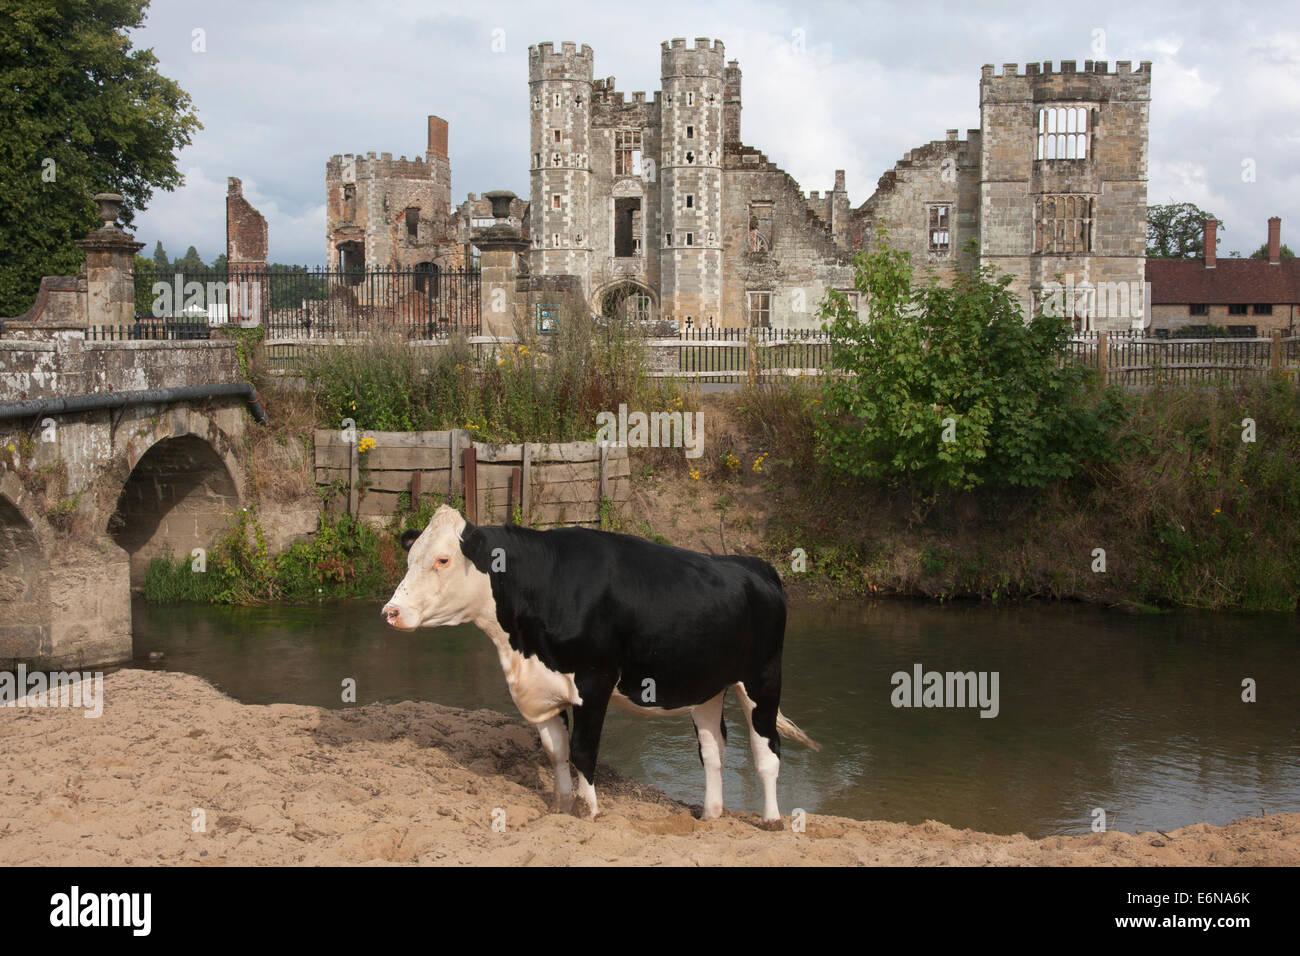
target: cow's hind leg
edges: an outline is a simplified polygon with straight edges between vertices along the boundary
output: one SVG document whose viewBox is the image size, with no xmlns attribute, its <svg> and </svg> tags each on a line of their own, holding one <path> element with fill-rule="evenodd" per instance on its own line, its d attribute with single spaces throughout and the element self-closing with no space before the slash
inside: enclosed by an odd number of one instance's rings
<svg viewBox="0 0 1300 956">
<path fill-rule="evenodd" d="M 763 821 L 769 823 L 780 820 L 777 798 L 777 783 L 780 761 L 780 745 L 776 722 L 779 705 L 779 686 L 773 690 L 768 684 L 756 683 L 748 689 L 744 683 L 735 684 L 736 690 L 750 728 L 750 740 L 755 766 L 763 788 L 764 796 Z"/>
<path fill-rule="evenodd" d="M 568 812 L 572 806 L 574 793 L 569 765 L 569 743 L 567 723 L 565 715 L 561 713 L 536 726 L 543 746 L 553 766 L 555 781 L 553 808 L 560 812 Z"/>
<path fill-rule="evenodd" d="M 583 703 L 573 706 L 573 727 L 570 751 L 572 760 L 578 775 L 577 796 L 593 819 L 599 814 L 594 784 L 594 777 L 601 732 L 609 701 L 617 679 L 616 675 L 590 674 L 580 676 L 575 680 Z"/>
<path fill-rule="evenodd" d="M 700 757 L 705 773 L 705 795 L 702 819 L 713 819 L 721 816 L 723 808 L 722 774 L 725 752 L 725 732 L 723 720 L 724 691 L 714 698 L 693 708 L 691 714 L 696 730 Z"/>
</svg>

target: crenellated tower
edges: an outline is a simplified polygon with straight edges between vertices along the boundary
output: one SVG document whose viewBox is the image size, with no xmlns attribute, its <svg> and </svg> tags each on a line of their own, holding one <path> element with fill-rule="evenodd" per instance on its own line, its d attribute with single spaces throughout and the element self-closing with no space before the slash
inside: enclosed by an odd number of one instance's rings
<svg viewBox="0 0 1300 956">
<path fill-rule="evenodd" d="M 1049 62 L 1027 64 L 1022 73 L 1017 64 L 1005 64 L 999 76 L 992 65 L 983 66 L 980 85 L 981 128 L 979 213 L 982 262 L 1014 275 L 1013 287 L 1030 309 L 1046 283 L 1059 283 L 1075 289 L 1120 288 L 1141 291 L 1145 270 L 1148 123 L 1151 88 L 1151 62 L 1118 61 L 1113 72 L 1106 61 L 1086 61 L 1081 71 L 1075 61 L 1062 61 L 1057 69 Z M 1086 301 L 1070 306 L 1080 329 L 1128 329 L 1142 314 L 1088 314 Z"/>
<path fill-rule="evenodd" d="M 535 274 L 570 274 L 582 278 L 584 295 L 590 292 L 591 260 L 591 101 L 593 70 L 592 47 L 563 41 L 558 53 L 548 41 L 529 48 L 530 128 L 530 233 L 532 240 L 529 263 Z"/>
<path fill-rule="evenodd" d="M 660 290 L 664 317 L 701 327 L 722 320 L 722 173 L 724 137 L 725 55 L 723 42 L 697 37 L 690 46 L 679 37 L 661 45 L 660 235 L 655 238 L 661 243 Z"/>
</svg>

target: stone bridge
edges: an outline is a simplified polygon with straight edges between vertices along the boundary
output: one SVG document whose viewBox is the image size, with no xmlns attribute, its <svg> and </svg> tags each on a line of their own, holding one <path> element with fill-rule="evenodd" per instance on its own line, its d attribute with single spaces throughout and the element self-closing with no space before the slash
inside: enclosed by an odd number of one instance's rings
<svg viewBox="0 0 1300 956">
<path fill-rule="evenodd" d="M 188 557 L 195 547 L 210 548 L 245 499 L 245 476 L 238 457 L 252 419 L 266 420 L 254 391 L 243 381 L 236 342 L 225 338 L 197 341 L 139 341 L 120 335 L 129 309 L 120 299 L 131 292 L 129 263 L 100 263 L 90 249 L 85 276 L 44 280 L 36 305 L 24 316 L 4 321 L 0 337 L 0 633 L 0 666 L 19 660 L 67 667 L 124 661 L 132 657 L 130 589 L 142 585 L 149 560 L 165 552 Z M 118 229 L 118 245 L 137 246 Z"/>
</svg>

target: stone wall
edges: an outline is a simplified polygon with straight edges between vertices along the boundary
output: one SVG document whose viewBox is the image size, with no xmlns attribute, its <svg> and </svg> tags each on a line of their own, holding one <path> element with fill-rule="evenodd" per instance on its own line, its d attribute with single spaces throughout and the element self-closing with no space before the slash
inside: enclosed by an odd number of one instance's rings
<svg viewBox="0 0 1300 956">
<path fill-rule="evenodd" d="M 170 342 L 144 341 L 88 341 L 79 333 L 66 332 L 45 341 L 23 338 L 0 339 L 0 401 L 17 401 L 104 392 L 115 392 L 241 382 L 242 378 L 235 342 L 223 339 Z"/>
</svg>

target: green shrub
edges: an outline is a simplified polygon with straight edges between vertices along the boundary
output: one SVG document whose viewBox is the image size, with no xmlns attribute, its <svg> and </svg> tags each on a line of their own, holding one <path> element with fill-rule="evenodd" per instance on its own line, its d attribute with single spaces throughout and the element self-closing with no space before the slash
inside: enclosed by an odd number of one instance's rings
<svg viewBox="0 0 1300 956">
<path fill-rule="evenodd" d="M 1094 373 L 1064 359 L 1070 327 L 1063 318 L 1038 315 L 1026 323 L 1008 286 L 1012 278 L 986 269 L 959 272 L 950 286 L 915 286 L 909 254 L 891 247 L 882 227 L 875 252 L 857 254 L 855 284 L 868 300 L 870 319 L 862 322 L 843 294 L 831 289 L 818 312 L 832 338 L 832 374 L 823 385 L 822 413 L 816 420 L 817 437 L 826 465 L 839 474 L 906 485 L 923 492 L 983 485 L 1039 487 L 1074 474 L 1086 463 L 1111 455 L 1108 431 L 1119 415 L 1119 400 L 1088 388 Z"/>
</svg>

